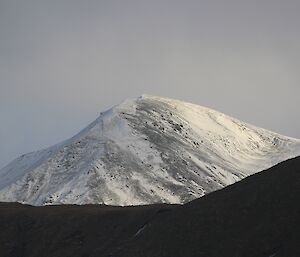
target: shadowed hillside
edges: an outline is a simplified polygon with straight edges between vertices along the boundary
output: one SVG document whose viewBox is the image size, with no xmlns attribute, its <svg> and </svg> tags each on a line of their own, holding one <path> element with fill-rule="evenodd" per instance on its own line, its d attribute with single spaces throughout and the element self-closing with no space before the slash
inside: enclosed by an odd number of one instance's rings
<svg viewBox="0 0 300 257">
<path fill-rule="evenodd" d="M 0 257 L 7 257 L 63 257 L 92 257 L 96 256 L 133 257 L 138 256 L 151 257 L 222 256 L 277 257 L 300 256 L 300 218 L 300 157 L 286 161 L 260 173 L 251 176 L 235 184 L 191 202 L 183 206 L 171 205 L 156 205 L 132 207 L 117 207 L 90 205 L 82 206 L 61 206 L 33 207 L 10 203 L 2 203 L 0 209 Z"/>
</svg>

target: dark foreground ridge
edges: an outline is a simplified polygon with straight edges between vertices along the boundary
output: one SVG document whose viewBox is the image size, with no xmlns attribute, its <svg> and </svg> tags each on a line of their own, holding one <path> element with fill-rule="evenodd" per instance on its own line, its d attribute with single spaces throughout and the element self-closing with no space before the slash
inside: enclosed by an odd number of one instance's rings
<svg viewBox="0 0 300 257">
<path fill-rule="evenodd" d="M 258 174 L 249 177 L 235 184 L 191 202 L 183 206 L 169 205 L 157 205 L 130 207 L 117 207 L 90 205 L 80 206 L 60 206 L 34 207 L 11 203 L 0 203 L 0 257 L 7 257 L 114 257 L 191 257 L 195 256 L 214 257 L 226 256 L 235 257 L 292 257 L 300 255 L 300 157 L 284 162 Z"/>
</svg>

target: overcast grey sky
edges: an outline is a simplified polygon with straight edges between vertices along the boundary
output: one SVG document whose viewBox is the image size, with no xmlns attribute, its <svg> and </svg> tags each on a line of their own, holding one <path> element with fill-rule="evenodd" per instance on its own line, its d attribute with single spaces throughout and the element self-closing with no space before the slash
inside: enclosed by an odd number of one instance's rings
<svg viewBox="0 0 300 257">
<path fill-rule="evenodd" d="M 124 99 L 138 96 L 144 93 L 180 99 L 207 106 L 248 122 L 286 135 L 300 138 L 299 102 L 300 90 L 300 0 L 225 0 L 188 1 L 164 0 L 133 1 L 125 0 L 90 1 L 44 0 L 29 1 L 0 0 L 0 168 L 20 154 L 52 145 L 73 135 L 97 117 L 99 112 L 119 103 Z"/>
</svg>

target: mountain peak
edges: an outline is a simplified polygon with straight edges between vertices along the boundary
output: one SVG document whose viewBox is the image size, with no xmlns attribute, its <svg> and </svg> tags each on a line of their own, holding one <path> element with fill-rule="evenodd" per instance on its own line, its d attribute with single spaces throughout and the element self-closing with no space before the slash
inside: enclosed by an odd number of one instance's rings
<svg viewBox="0 0 300 257">
<path fill-rule="evenodd" d="M 272 166 L 277 163 L 300 154 L 300 141 L 290 138 L 250 125 L 208 108 L 172 99 L 148 95 L 144 95 L 134 99 L 129 99 L 103 113 L 99 117 L 76 136 L 59 144 L 44 150 L 21 156 L 0 171 L 0 201 L 17 201 L 37 205 L 67 203 L 72 204 L 101 203 L 115 205 L 131 205 L 157 203 L 184 203 L 238 181 L 244 177 Z"/>
</svg>

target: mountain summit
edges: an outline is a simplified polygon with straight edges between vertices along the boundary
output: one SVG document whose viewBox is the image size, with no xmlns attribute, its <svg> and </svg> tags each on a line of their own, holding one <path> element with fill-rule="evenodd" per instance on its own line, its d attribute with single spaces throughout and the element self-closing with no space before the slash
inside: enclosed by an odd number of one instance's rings
<svg viewBox="0 0 300 257">
<path fill-rule="evenodd" d="M 16 201 L 35 205 L 58 204 L 81 204 L 136 205 L 156 203 L 185 203 L 240 180 L 247 176 L 272 166 L 284 160 L 300 155 L 300 140 L 287 137 L 250 125 L 211 109 L 180 101 L 154 96 L 144 95 L 136 99 L 127 100 L 105 112 L 81 132 L 72 138 L 49 148 L 23 155 L 15 160 L 0 171 L 0 201 Z"/>
</svg>

